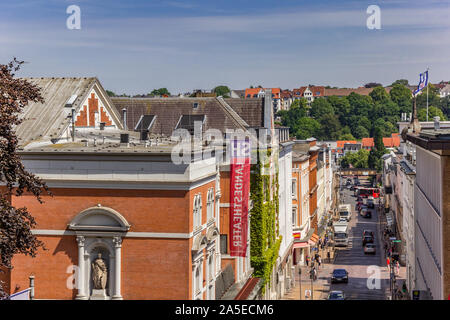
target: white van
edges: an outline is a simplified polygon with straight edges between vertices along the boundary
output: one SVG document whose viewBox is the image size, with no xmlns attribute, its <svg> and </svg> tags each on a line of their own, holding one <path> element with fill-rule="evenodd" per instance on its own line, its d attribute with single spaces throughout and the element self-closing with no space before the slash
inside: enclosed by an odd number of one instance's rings
<svg viewBox="0 0 450 320">
<path fill-rule="evenodd" d="M 340 204 L 338 208 L 339 216 L 340 218 L 344 218 L 348 221 L 350 221 L 352 216 L 352 212 L 351 205 L 349 204 Z"/>
</svg>

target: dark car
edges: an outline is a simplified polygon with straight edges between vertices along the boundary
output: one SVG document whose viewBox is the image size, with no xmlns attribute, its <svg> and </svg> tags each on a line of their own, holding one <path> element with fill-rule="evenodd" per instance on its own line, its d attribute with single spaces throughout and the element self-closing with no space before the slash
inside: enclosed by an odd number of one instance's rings
<svg viewBox="0 0 450 320">
<path fill-rule="evenodd" d="M 374 237 L 372 236 L 364 236 L 363 239 L 363 246 L 368 243 L 374 243 Z"/>
<path fill-rule="evenodd" d="M 361 214 L 362 217 L 367 218 L 371 218 L 371 211 L 366 209 L 363 209 L 360 214 Z"/>
<path fill-rule="evenodd" d="M 328 296 L 328 300 L 345 300 L 346 298 L 344 292 L 339 290 L 334 290 L 336 291 L 331 291 L 329 295 Z"/>
<path fill-rule="evenodd" d="M 364 230 L 363 233 L 362 237 L 364 238 L 366 236 L 372 236 L 372 237 L 374 236 L 374 232 L 370 230 Z"/>
<path fill-rule="evenodd" d="M 331 279 L 331 283 L 335 283 L 340 282 L 348 283 L 348 272 L 344 269 L 334 269 L 332 275 Z"/>
</svg>

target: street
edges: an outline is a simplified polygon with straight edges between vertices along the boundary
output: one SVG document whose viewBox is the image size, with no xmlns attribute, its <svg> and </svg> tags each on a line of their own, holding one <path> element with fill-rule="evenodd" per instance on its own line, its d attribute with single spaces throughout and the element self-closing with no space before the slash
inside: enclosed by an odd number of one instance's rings
<svg viewBox="0 0 450 320">
<path fill-rule="evenodd" d="M 331 284 L 330 290 L 342 290 L 345 294 L 347 299 L 352 300 L 385 300 L 387 291 L 389 288 L 389 274 L 386 267 L 382 267 L 384 258 L 383 247 L 381 241 L 381 233 L 379 229 L 378 218 L 378 214 L 376 209 L 370 209 L 372 214 L 372 218 L 365 218 L 359 215 L 355 207 L 357 198 L 353 196 L 353 191 L 341 185 L 343 197 L 342 203 L 351 204 L 353 213 L 352 218 L 349 224 L 349 247 L 340 247 L 336 257 L 333 269 L 342 268 L 346 269 L 349 274 L 349 279 L 348 283 Z M 362 243 L 362 235 L 364 230 L 370 230 L 374 232 L 376 249 L 376 254 L 364 254 Z M 368 180 L 361 180 L 361 186 L 369 186 Z M 380 280 L 378 286 L 376 282 L 375 277 Z M 373 269 L 368 266 L 378 266 Z M 369 276 L 371 278 L 368 283 Z"/>
</svg>

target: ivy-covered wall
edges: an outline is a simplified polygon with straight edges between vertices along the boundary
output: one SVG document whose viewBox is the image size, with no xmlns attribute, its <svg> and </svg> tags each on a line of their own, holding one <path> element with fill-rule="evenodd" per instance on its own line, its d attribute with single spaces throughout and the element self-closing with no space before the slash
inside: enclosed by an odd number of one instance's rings
<svg viewBox="0 0 450 320">
<path fill-rule="evenodd" d="M 271 181 L 270 168 L 270 163 L 271 151 L 269 148 L 266 159 L 270 159 L 263 165 L 258 152 L 257 163 L 251 166 L 251 192 L 250 196 L 253 202 L 253 207 L 250 213 L 250 255 L 251 265 L 254 269 L 254 276 L 262 278 L 263 282 L 262 293 L 264 293 L 266 288 L 267 283 L 270 283 L 271 274 L 277 259 L 281 242 L 281 236 L 279 236 L 278 216 L 279 206 L 279 201 L 278 192 L 279 188 L 278 179 L 278 169 Z"/>
</svg>

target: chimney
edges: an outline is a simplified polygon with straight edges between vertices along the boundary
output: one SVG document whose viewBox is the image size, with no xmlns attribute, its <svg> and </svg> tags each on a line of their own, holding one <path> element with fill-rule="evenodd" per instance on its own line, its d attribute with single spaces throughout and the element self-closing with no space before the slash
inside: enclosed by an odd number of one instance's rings
<svg viewBox="0 0 450 320">
<path fill-rule="evenodd" d="M 123 120 L 123 124 L 124 130 L 127 130 L 127 109 L 125 108 L 122 109 Z"/>
<path fill-rule="evenodd" d="M 440 128 L 440 118 L 439 116 L 435 116 L 434 118 L 433 116 L 434 122 L 434 130 L 439 130 Z"/>
<path fill-rule="evenodd" d="M 129 134 L 120 134 L 120 143 L 124 143 L 128 144 L 129 142 Z"/>
<path fill-rule="evenodd" d="M 412 132 L 418 134 L 421 130 L 421 126 L 417 116 L 416 97 L 415 95 L 414 97 L 413 103 L 413 107 L 412 118 L 410 124 L 410 128 L 412 128 Z"/>
<path fill-rule="evenodd" d="M 273 111 L 272 94 L 272 90 L 270 89 L 266 89 L 265 91 L 264 104 L 264 127 L 270 130 L 271 128 L 272 121 L 273 115 Z"/>
</svg>

